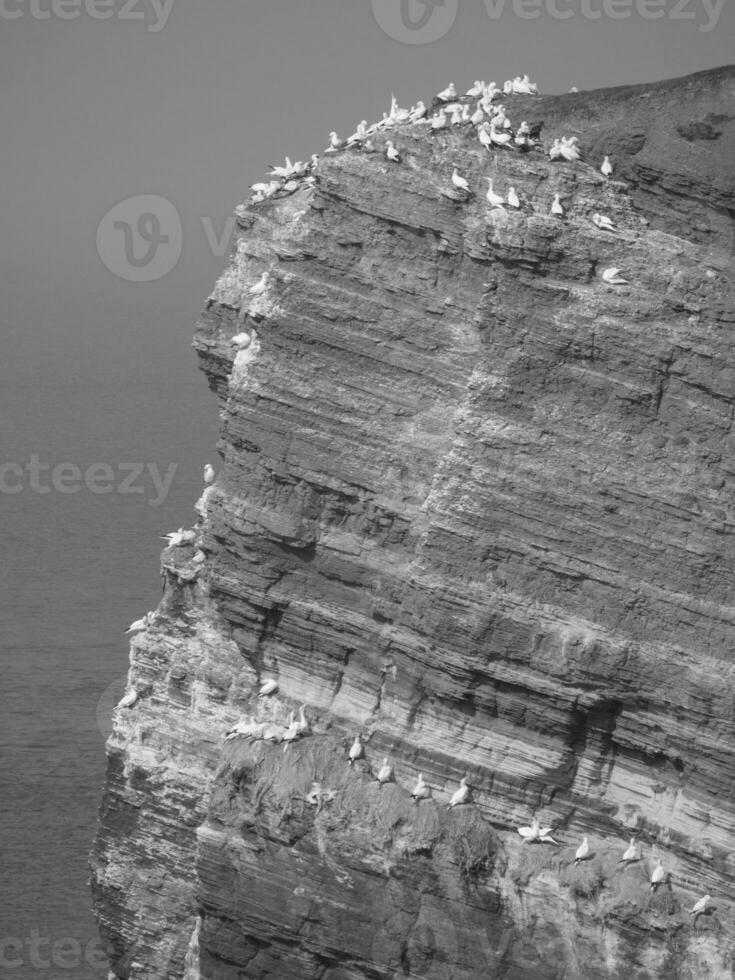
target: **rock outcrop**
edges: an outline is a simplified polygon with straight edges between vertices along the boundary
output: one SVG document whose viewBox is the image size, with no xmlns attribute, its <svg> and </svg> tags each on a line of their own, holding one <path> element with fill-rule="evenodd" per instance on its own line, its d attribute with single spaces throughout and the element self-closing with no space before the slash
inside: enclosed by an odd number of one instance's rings
<svg viewBox="0 0 735 980">
<path fill-rule="evenodd" d="M 543 150 L 487 152 L 469 126 L 398 125 L 390 131 L 402 162 L 358 148 L 326 155 L 292 194 L 241 209 L 233 254 L 201 317 L 194 344 L 220 407 L 222 467 L 200 502 L 196 541 L 164 551 L 164 595 L 152 624 L 131 640 L 130 684 L 139 698 L 116 712 L 93 874 L 96 914 L 118 979 L 389 980 L 731 978 L 733 973 L 735 890 L 735 338 L 733 278 L 735 195 L 735 68 L 665 83 L 554 97 L 507 97 L 511 120 L 545 121 L 544 138 L 577 135 L 585 163 L 552 162 Z M 310 728 L 291 742 L 222 736 L 244 717 L 284 730 L 303 703 Z M 490 210 L 485 201 L 486 175 L 501 192 L 515 186 L 522 207 Z M 517 830 L 536 814 L 558 843 L 524 843 Z M 469 802 L 451 809 L 445 805 L 464 775 L 473 789 Z M 451 190 L 455 165 L 475 192 L 468 198 Z M 414 803 L 410 793 L 420 772 L 433 791 Z M 348 766 L 347 750 L 360 732 L 365 756 Z M 629 283 L 610 287 L 600 274 L 618 266 Z M 395 779 L 381 786 L 374 778 L 387 756 Z M 687 913 L 705 892 L 713 898 L 705 915 Z M 660 858 L 666 877 L 654 891 L 649 876 Z M 596 211 L 615 221 L 613 233 L 592 224 Z M 633 836 L 640 860 L 618 863 Z M 575 866 L 574 853 L 586 835 L 590 856 Z M 277 692 L 258 698 L 262 680 L 277 678 Z M 555 192 L 565 205 L 564 219 L 549 214 Z M 598 172 L 604 153 L 614 161 L 610 180 Z M 266 269 L 270 273 L 261 296 L 248 293 Z M 241 331 L 252 338 L 242 350 L 230 342 Z"/>
</svg>

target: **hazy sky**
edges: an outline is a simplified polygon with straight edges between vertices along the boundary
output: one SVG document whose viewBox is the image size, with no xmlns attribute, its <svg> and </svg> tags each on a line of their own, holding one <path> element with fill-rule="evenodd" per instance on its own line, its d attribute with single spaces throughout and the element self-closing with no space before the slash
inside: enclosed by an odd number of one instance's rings
<svg viewBox="0 0 735 980">
<path fill-rule="evenodd" d="M 446 0 L 434 10 L 415 0 L 0 0 L 0 322 L 4 342 L 0 382 L 60 378 L 156 376 L 163 370 L 196 374 L 189 341 L 194 321 L 223 264 L 219 239 L 231 212 L 268 163 L 321 150 L 330 129 L 347 132 L 362 118 L 379 119 L 394 90 L 403 105 L 430 96 L 450 80 L 465 89 L 477 77 L 498 82 L 527 70 L 545 93 L 654 80 L 730 63 L 735 29 L 734 0 Z M 141 195 L 157 195 L 170 201 L 181 220 L 181 254 L 172 270 L 149 282 L 130 282 L 105 268 L 96 246 L 97 225 L 114 204 Z M 432 43 L 413 43 L 440 34 Z M 121 227 L 107 233 L 123 237 Z"/>
</svg>

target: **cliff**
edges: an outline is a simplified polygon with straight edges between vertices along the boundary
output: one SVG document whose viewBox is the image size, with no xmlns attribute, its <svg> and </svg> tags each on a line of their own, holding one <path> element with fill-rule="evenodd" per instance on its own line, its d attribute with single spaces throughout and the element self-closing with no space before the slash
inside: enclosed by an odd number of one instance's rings
<svg viewBox="0 0 735 980">
<path fill-rule="evenodd" d="M 115 979 L 393 980 L 731 978 L 735 936 L 735 600 L 735 363 L 733 281 L 735 194 L 735 67 L 664 83 L 553 97 L 512 96 L 503 100 L 512 123 L 544 121 L 543 139 L 577 135 L 582 162 L 551 161 L 545 151 L 484 150 L 470 126 L 396 125 L 389 134 L 403 161 L 387 162 L 379 132 L 374 153 L 351 149 L 324 156 L 294 193 L 240 208 L 234 252 L 197 325 L 194 347 L 220 406 L 222 466 L 201 499 L 193 540 L 163 551 L 164 593 L 152 622 L 131 641 L 130 687 L 138 700 L 115 714 L 99 834 L 92 859 L 95 908 Z M 278 726 L 304 703 L 310 730 L 292 744 L 223 735 L 244 717 Z M 514 185 L 522 207 L 490 210 L 485 200 L 486 175 L 501 192 Z M 536 815 L 558 843 L 525 843 L 516 830 Z M 449 809 L 446 804 L 463 776 L 473 789 L 468 803 Z M 627 285 L 607 285 L 600 276 L 609 266 L 623 269 Z M 433 791 L 416 804 L 410 793 L 420 772 Z M 474 191 L 469 198 L 451 187 L 455 165 Z M 381 786 L 374 777 L 387 755 L 395 780 Z M 348 766 L 347 751 L 359 732 L 365 756 Z M 707 892 L 713 900 L 703 916 L 687 912 Z M 618 863 L 632 836 L 640 860 Z M 596 211 L 614 220 L 612 233 L 590 221 Z M 257 697 L 265 678 L 278 679 L 275 695 Z M 666 875 L 655 891 L 649 877 L 660 859 Z M 591 847 L 586 861 L 573 863 L 583 835 Z M 563 219 L 549 214 L 555 192 L 565 204 Z M 613 159 L 611 179 L 598 171 L 605 153 Z M 230 342 L 241 331 L 252 338 L 241 350 Z M 269 271 L 261 296 L 248 290 Z"/>
</svg>

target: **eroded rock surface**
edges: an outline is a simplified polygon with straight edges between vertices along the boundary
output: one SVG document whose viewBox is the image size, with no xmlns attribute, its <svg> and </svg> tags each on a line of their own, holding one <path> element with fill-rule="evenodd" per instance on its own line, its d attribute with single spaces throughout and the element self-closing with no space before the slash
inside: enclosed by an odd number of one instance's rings
<svg viewBox="0 0 735 980">
<path fill-rule="evenodd" d="M 469 126 L 433 133 L 424 124 L 392 129 L 403 163 L 351 149 L 322 158 L 312 187 L 243 210 L 229 266 L 206 305 L 194 343 L 220 405 L 223 466 L 201 503 L 196 543 L 164 552 L 165 593 L 154 624 L 132 641 L 130 683 L 140 694 L 132 708 L 117 710 L 93 873 L 96 910 L 116 978 L 387 980 L 731 978 L 733 969 L 735 889 L 735 619 L 734 248 L 735 69 L 722 69 L 674 82 L 558 97 L 505 99 L 512 122 L 545 120 L 544 138 L 578 134 L 586 163 L 551 162 L 546 154 L 483 150 Z M 281 723 L 304 703 L 311 731 L 290 744 L 223 736 L 242 716 Z M 524 844 L 515 829 L 536 814 L 554 831 L 555 844 Z M 486 175 L 501 192 L 514 185 L 522 208 L 490 211 L 485 201 Z M 465 774 L 473 789 L 470 803 L 449 811 L 447 801 Z M 453 166 L 471 182 L 472 198 L 450 194 Z M 624 269 L 627 286 L 607 286 L 600 274 L 612 265 Z M 416 804 L 409 795 L 420 771 L 433 796 Z M 349 767 L 346 752 L 359 731 L 366 756 Z M 640 861 L 618 864 L 631 836 L 639 842 Z M 380 787 L 374 778 L 387 755 L 396 780 Z M 687 910 L 707 892 L 715 908 L 695 918 Z M 616 231 L 603 232 L 590 221 L 596 211 L 614 219 Z M 649 875 L 660 858 L 668 878 L 653 892 Z M 586 834 L 591 856 L 576 867 L 573 854 Z M 244 330 L 253 341 L 236 355 L 230 338 Z M 276 695 L 257 698 L 264 678 L 278 678 Z M 247 293 L 266 269 L 271 273 L 263 296 Z M 566 205 L 563 221 L 549 214 L 555 192 Z M 599 174 L 603 153 L 614 160 L 612 179 Z"/>
</svg>

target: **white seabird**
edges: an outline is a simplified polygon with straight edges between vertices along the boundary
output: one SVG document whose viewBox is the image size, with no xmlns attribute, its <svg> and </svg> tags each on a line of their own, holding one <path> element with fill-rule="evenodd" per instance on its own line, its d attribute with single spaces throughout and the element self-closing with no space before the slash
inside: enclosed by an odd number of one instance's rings
<svg viewBox="0 0 735 980">
<path fill-rule="evenodd" d="M 359 734 L 356 735 L 348 754 L 348 759 L 349 765 L 353 765 L 355 761 L 363 757 L 364 753 L 364 749 Z"/>
<path fill-rule="evenodd" d="M 399 163 L 401 162 L 401 157 L 398 151 L 391 140 L 386 140 L 386 149 L 385 153 L 388 160 L 392 162 Z"/>
<path fill-rule="evenodd" d="M 214 469 L 211 465 L 207 463 L 204 468 L 203 475 L 204 483 L 208 485 L 213 483 L 215 478 L 215 473 Z"/>
<path fill-rule="evenodd" d="M 135 633 L 144 630 L 153 623 L 154 615 L 153 611 L 148 611 L 145 616 L 131 623 L 127 630 L 124 632 L 127 634 Z"/>
<path fill-rule="evenodd" d="M 483 82 L 479 80 L 476 80 L 471 88 L 465 93 L 467 97 L 475 98 L 483 96 L 485 91 L 485 86 Z"/>
<path fill-rule="evenodd" d="M 479 103 L 474 113 L 470 117 L 470 121 L 474 126 L 478 126 L 484 121 L 485 117 L 485 113 L 481 105 Z"/>
<path fill-rule="evenodd" d="M 381 785 L 391 780 L 393 775 L 393 770 L 391 765 L 390 765 L 387 757 L 385 757 L 377 776 L 377 780 Z"/>
<path fill-rule="evenodd" d="M 493 188 L 493 178 L 487 176 L 488 188 L 486 198 L 491 207 L 496 208 L 503 208 L 505 204 L 505 198 L 501 195 L 496 193 Z"/>
<path fill-rule="evenodd" d="M 508 191 L 507 197 L 507 201 L 510 206 L 514 208 L 520 208 L 520 201 L 514 187 L 510 187 Z"/>
<path fill-rule="evenodd" d="M 456 166 L 453 171 L 451 179 L 454 187 L 469 194 L 470 192 L 470 188 L 466 179 L 459 175 Z"/>
<path fill-rule="evenodd" d="M 604 270 L 602 274 L 602 278 L 607 284 L 614 285 L 621 285 L 628 284 L 628 281 L 620 275 L 621 271 L 619 268 L 611 267 Z"/>
<path fill-rule="evenodd" d="M 329 144 L 325 151 L 326 152 L 335 152 L 340 149 L 344 146 L 344 142 L 339 138 L 338 134 L 333 130 L 329 135 Z"/>
<path fill-rule="evenodd" d="M 452 796 L 448 804 L 448 808 L 452 808 L 458 805 L 464 804 L 468 799 L 470 791 L 466 777 L 463 777 L 460 782 L 460 786 Z"/>
<path fill-rule="evenodd" d="M 581 845 L 576 849 L 574 864 L 576 864 L 587 859 L 590 853 L 590 849 L 587 836 L 584 836 Z"/>
<path fill-rule="evenodd" d="M 263 682 L 259 690 L 259 697 L 263 697 L 268 696 L 274 693 L 278 690 L 278 683 L 275 679 L 271 678 Z"/>
<path fill-rule="evenodd" d="M 538 818 L 534 816 L 531 825 L 518 828 L 518 832 L 523 839 L 524 843 L 537 841 L 551 843 L 558 846 L 558 842 L 551 838 L 552 828 L 548 827 L 541 827 Z"/>
<path fill-rule="evenodd" d="M 511 132 L 499 132 L 496 127 L 494 120 L 490 126 L 490 138 L 492 143 L 501 146 L 507 146 L 513 139 Z"/>
<path fill-rule="evenodd" d="M 689 915 L 695 915 L 695 919 L 699 914 L 704 914 L 712 903 L 711 895 L 707 894 L 699 899 L 689 911 Z"/>
<path fill-rule="evenodd" d="M 255 296 L 261 295 L 266 291 L 269 277 L 269 273 L 267 269 L 263 273 L 261 277 L 248 291 L 250 295 Z"/>
<path fill-rule="evenodd" d="M 411 793 L 412 797 L 417 804 L 420 799 L 428 799 L 431 794 L 431 787 L 424 781 L 422 773 L 419 773 L 418 780 Z"/>
<path fill-rule="evenodd" d="M 492 139 L 490 134 L 490 130 L 483 125 L 478 130 L 478 138 L 481 144 L 490 150 L 492 143 Z"/>
<path fill-rule="evenodd" d="M 560 195 L 558 192 L 554 197 L 551 207 L 551 212 L 553 215 L 560 216 L 564 216 L 564 209 L 561 203 L 560 199 Z"/>
<path fill-rule="evenodd" d="M 133 689 L 125 695 L 117 705 L 118 708 L 130 708 L 135 705 L 139 697 L 139 694 L 137 690 Z"/>
<path fill-rule="evenodd" d="M 252 338 L 250 332 L 244 331 L 246 332 L 241 332 L 232 337 L 230 343 L 242 350 L 246 349 L 250 345 Z"/>
<path fill-rule="evenodd" d="M 420 121 L 427 115 L 427 109 L 423 101 L 418 101 L 409 113 L 409 121 L 413 123 Z"/>
<path fill-rule="evenodd" d="M 613 170 L 609 157 L 606 155 L 600 169 L 602 174 L 606 177 L 608 177 L 612 174 Z"/>
<path fill-rule="evenodd" d="M 457 98 L 458 94 L 454 84 L 450 82 L 449 86 L 441 92 L 437 93 L 436 98 L 444 102 L 448 102 Z"/>
<path fill-rule="evenodd" d="M 463 122 L 462 113 L 462 107 L 457 104 L 453 106 L 451 111 L 452 113 L 450 121 L 450 126 L 459 125 Z"/>
<path fill-rule="evenodd" d="M 439 130 L 447 127 L 448 121 L 445 109 L 442 107 L 436 115 L 431 118 L 431 124 L 432 130 Z"/>
<path fill-rule="evenodd" d="M 626 849 L 618 863 L 625 863 L 625 864 L 634 862 L 638 860 L 638 853 L 635 841 L 635 838 L 631 838 L 628 848 Z"/>
<path fill-rule="evenodd" d="M 615 226 L 613 222 L 610 218 L 599 213 L 594 213 L 592 216 L 593 223 L 599 228 L 603 230 L 611 231 L 615 230 Z"/>
<path fill-rule="evenodd" d="M 666 877 L 666 872 L 660 860 L 659 860 L 651 875 L 651 890 L 655 891 L 658 885 L 664 881 Z"/>
</svg>

